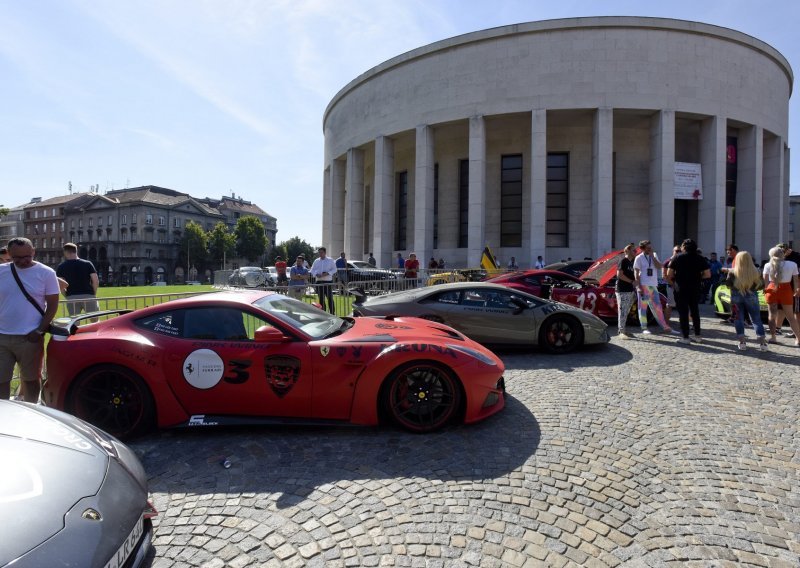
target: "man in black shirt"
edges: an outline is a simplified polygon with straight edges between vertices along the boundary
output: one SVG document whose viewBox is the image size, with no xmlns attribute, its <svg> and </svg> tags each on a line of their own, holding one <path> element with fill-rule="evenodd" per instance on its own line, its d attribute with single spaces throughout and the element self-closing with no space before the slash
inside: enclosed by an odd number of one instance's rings
<svg viewBox="0 0 800 568">
<path fill-rule="evenodd" d="M 626 330 L 627 319 L 634 301 L 636 300 L 636 293 L 634 285 L 635 277 L 633 266 L 633 261 L 636 254 L 636 249 L 635 244 L 631 243 L 624 248 L 624 255 L 617 265 L 615 292 L 617 301 L 618 317 L 618 332 L 621 339 L 630 339 L 631 337 Z"/>
<path fill-rule="evenodd" d="M 682 336 L 677 342 L 687 345 L 691 341 L 701 342 L 701 324 L 698 301 L 702 290 L 702 280 L 710 278 L 710 270 L 707 260 L 697 253 L 697 243 L 691 239 L 685 239 L 681 245 L 682 253 L 675 257 L 670 264 L 667 277 L 674 290 L 676 304 L 679 314 Z M 689 335 L 689 315 L 691 311 L 694 328 L 694 337 L 690 340 Z"/>
<path fill-rule="evenodd" d="M 67 282 L 68 286 L 63 293 L 67 300 L 66 304 L 69 315 L 98 311 L 98 304 L 96 299 L 96 293 L 99 283 L 98 275 L 93 264 L 89 261 L 78 258 L 78 249 L 74 243 L 66 243 L 63 247 L 65 259 L 56 269 L 56 274 Z"/>
</svg>

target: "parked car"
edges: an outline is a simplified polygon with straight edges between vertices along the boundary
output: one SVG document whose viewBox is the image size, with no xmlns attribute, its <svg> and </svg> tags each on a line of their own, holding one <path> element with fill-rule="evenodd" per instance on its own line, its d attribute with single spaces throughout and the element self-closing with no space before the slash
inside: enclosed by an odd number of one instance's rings
<svg viewBox="0 0 800 568">
<path fill-rule="evenodd" d="M 474 282 L 483 281 L 487 276 L 487 271 L 483 269 L 459 269 L 451 271 L 431 273 L 425 284 L 429 286 L 455 282 Z"/>
<path fill-rule="evenodd" d="M 488 345 L 538 345 L 550 352 L 567 353 L 582 345 L 606 343 L 609 339 L 606 323 L 590 313 L 568 305 L 540 298 L 499 284 L 462 282 L 445 284 L 370 298 L 359 295 L 353 305 L 353 316 L 412 316 L 443 323 L 453 327 L 477 342 Z"/>
<path fill-rule="evenodd" d="M 576 261 L 565 261 L 552 263 L 544 266 L 544 270 L 553 270 L 563 272 L 572 276 L 581 277 L 584 272 L 589 269 L 595 261 L 593 260 L 578 260 Z"/>
<path fill-rule="evenodd" d="M 397 289 L 398 283 L 398 275 L 391 270 L 377 268 L 364 261 L 347 261 L 347 275 L 349 285 L 360 287 L 366 291 L 371 292 L 377 292 Z M 338 271 L 334 279 L 338 281 Z"/>
<path fill-rule="evenodd" d="M 44 403 L 62 409 L 122 437 L 135 436 L 155 427 L 201 427 L 220 424 L 262 423 L 375 424 L 384 419 L 414 432 L 434 431 L 454 419 L 469 423 L 481 420 L 501 410 L 504 405 L 503 363 L 490 351 L 444 325 L 412 319 L 339 318 L 310 305 L 270 291 L 229 291 L 172 301 L 87 325 L 83 316 L 56 319 L 47 351 L 47 380 L 42 388 Z M 107 317 L 102 311 L 91 317 Z"/>
<path fill-rule="evenodd" d="M 245 266 L 234 270 L 230 276 L 228 282 L 230 286 L 253 288 L 265 286 L 274 286 L 275 282 L 269 274 L 259 267 Z"/>
<path fill-rule="evenodd" d="M 715 314 L 719 317 L 727 319 L 731 317 L 732 313 L 731 306 L 731 292 L 728 284 L 721 284 L 715 289 L 713 300 Z M 765 298 L 763 290 L 759 290 L 758 293 L 759 306 L 762 322 L 767 323 L 769 314 L 768 309 L 768 305 Z"/>
<path fill-rule="evenodd" d="M 70 566 L 90 568 L 117 567 L 134 568 L 142 565 L 151 546 L 152 534 L 151 518 L 157 513 L 148 500 L 147 475 L 135 454 L 126 446 L 104 432 L 74 417 L 50 408 L 21 402 L 0 400 L 0 455 L 2 459 L 2 484 L 0 488 L 0 519 L 3 543 L 0 547 L 0 566 L 31 568 Z"/>
</svg>

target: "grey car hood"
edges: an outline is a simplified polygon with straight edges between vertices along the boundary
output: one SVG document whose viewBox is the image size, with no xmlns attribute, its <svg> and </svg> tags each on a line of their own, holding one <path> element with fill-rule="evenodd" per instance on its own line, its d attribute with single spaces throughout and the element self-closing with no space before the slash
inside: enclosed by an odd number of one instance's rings
<svg viewBox="0 0 800 568">
<path fill-rule="evenodd" d="M 109 455 L 88 430 L 81 431 L 49 414 L 48 410 L 30 404 L 0 401 L 0 480 L 0 521 L 3 545 L 0 549 L 0 567 L 51 537 L 64 528 L 64 514 L 81 499 L 95 494 L 103 482 L 108 466 Z"/>
</svg>

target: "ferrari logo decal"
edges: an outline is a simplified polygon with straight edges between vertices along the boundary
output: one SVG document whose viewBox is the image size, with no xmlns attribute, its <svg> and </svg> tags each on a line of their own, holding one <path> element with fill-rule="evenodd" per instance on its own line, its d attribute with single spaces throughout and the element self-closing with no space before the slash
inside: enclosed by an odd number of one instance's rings
<svg viewBox="0 0 800 568">
<path fill-rule="evenodd" d="M 275 356 L 265 358 L 264 364 L 266 379 L 270 387 L 279 398 L 283 398 L 294 386 L 299 378 L 300 368 L 300 360 L 296 358 L 287 356 Z"/>
<path fill-rule="evenodd" d="M 326 346 L 324 346 L 320 348 L 320 353 L 322 357 L 327 357 L 330 351 L 330 348 Z"/>
</svg>

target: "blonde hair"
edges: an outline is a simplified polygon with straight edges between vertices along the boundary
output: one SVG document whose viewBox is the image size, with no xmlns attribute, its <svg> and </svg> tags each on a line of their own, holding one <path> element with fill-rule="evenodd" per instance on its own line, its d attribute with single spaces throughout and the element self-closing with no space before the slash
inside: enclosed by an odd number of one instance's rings
<svg viewBox="0 0 800 568">
<path fill-rule="evenodd" d="M 745 293 L 760 286 L 761 281 L 761 277 L 757 269 L 749 252 L 745 251 L 741 251 L 735 255 L 735 265 L 731 270 L 735 277 L 734 287 L 742 293 Z"/>
<path fill-rule="evenodd" d="M 768 274 L 771 282 L 773 282 L 777 285 L 781 282 L 781 275 L 784 258 L 784 252 L 781 248 L 776 246 L 770 249 L 769 252 L 770 259 L 768 269 Z"/>
</svg>

